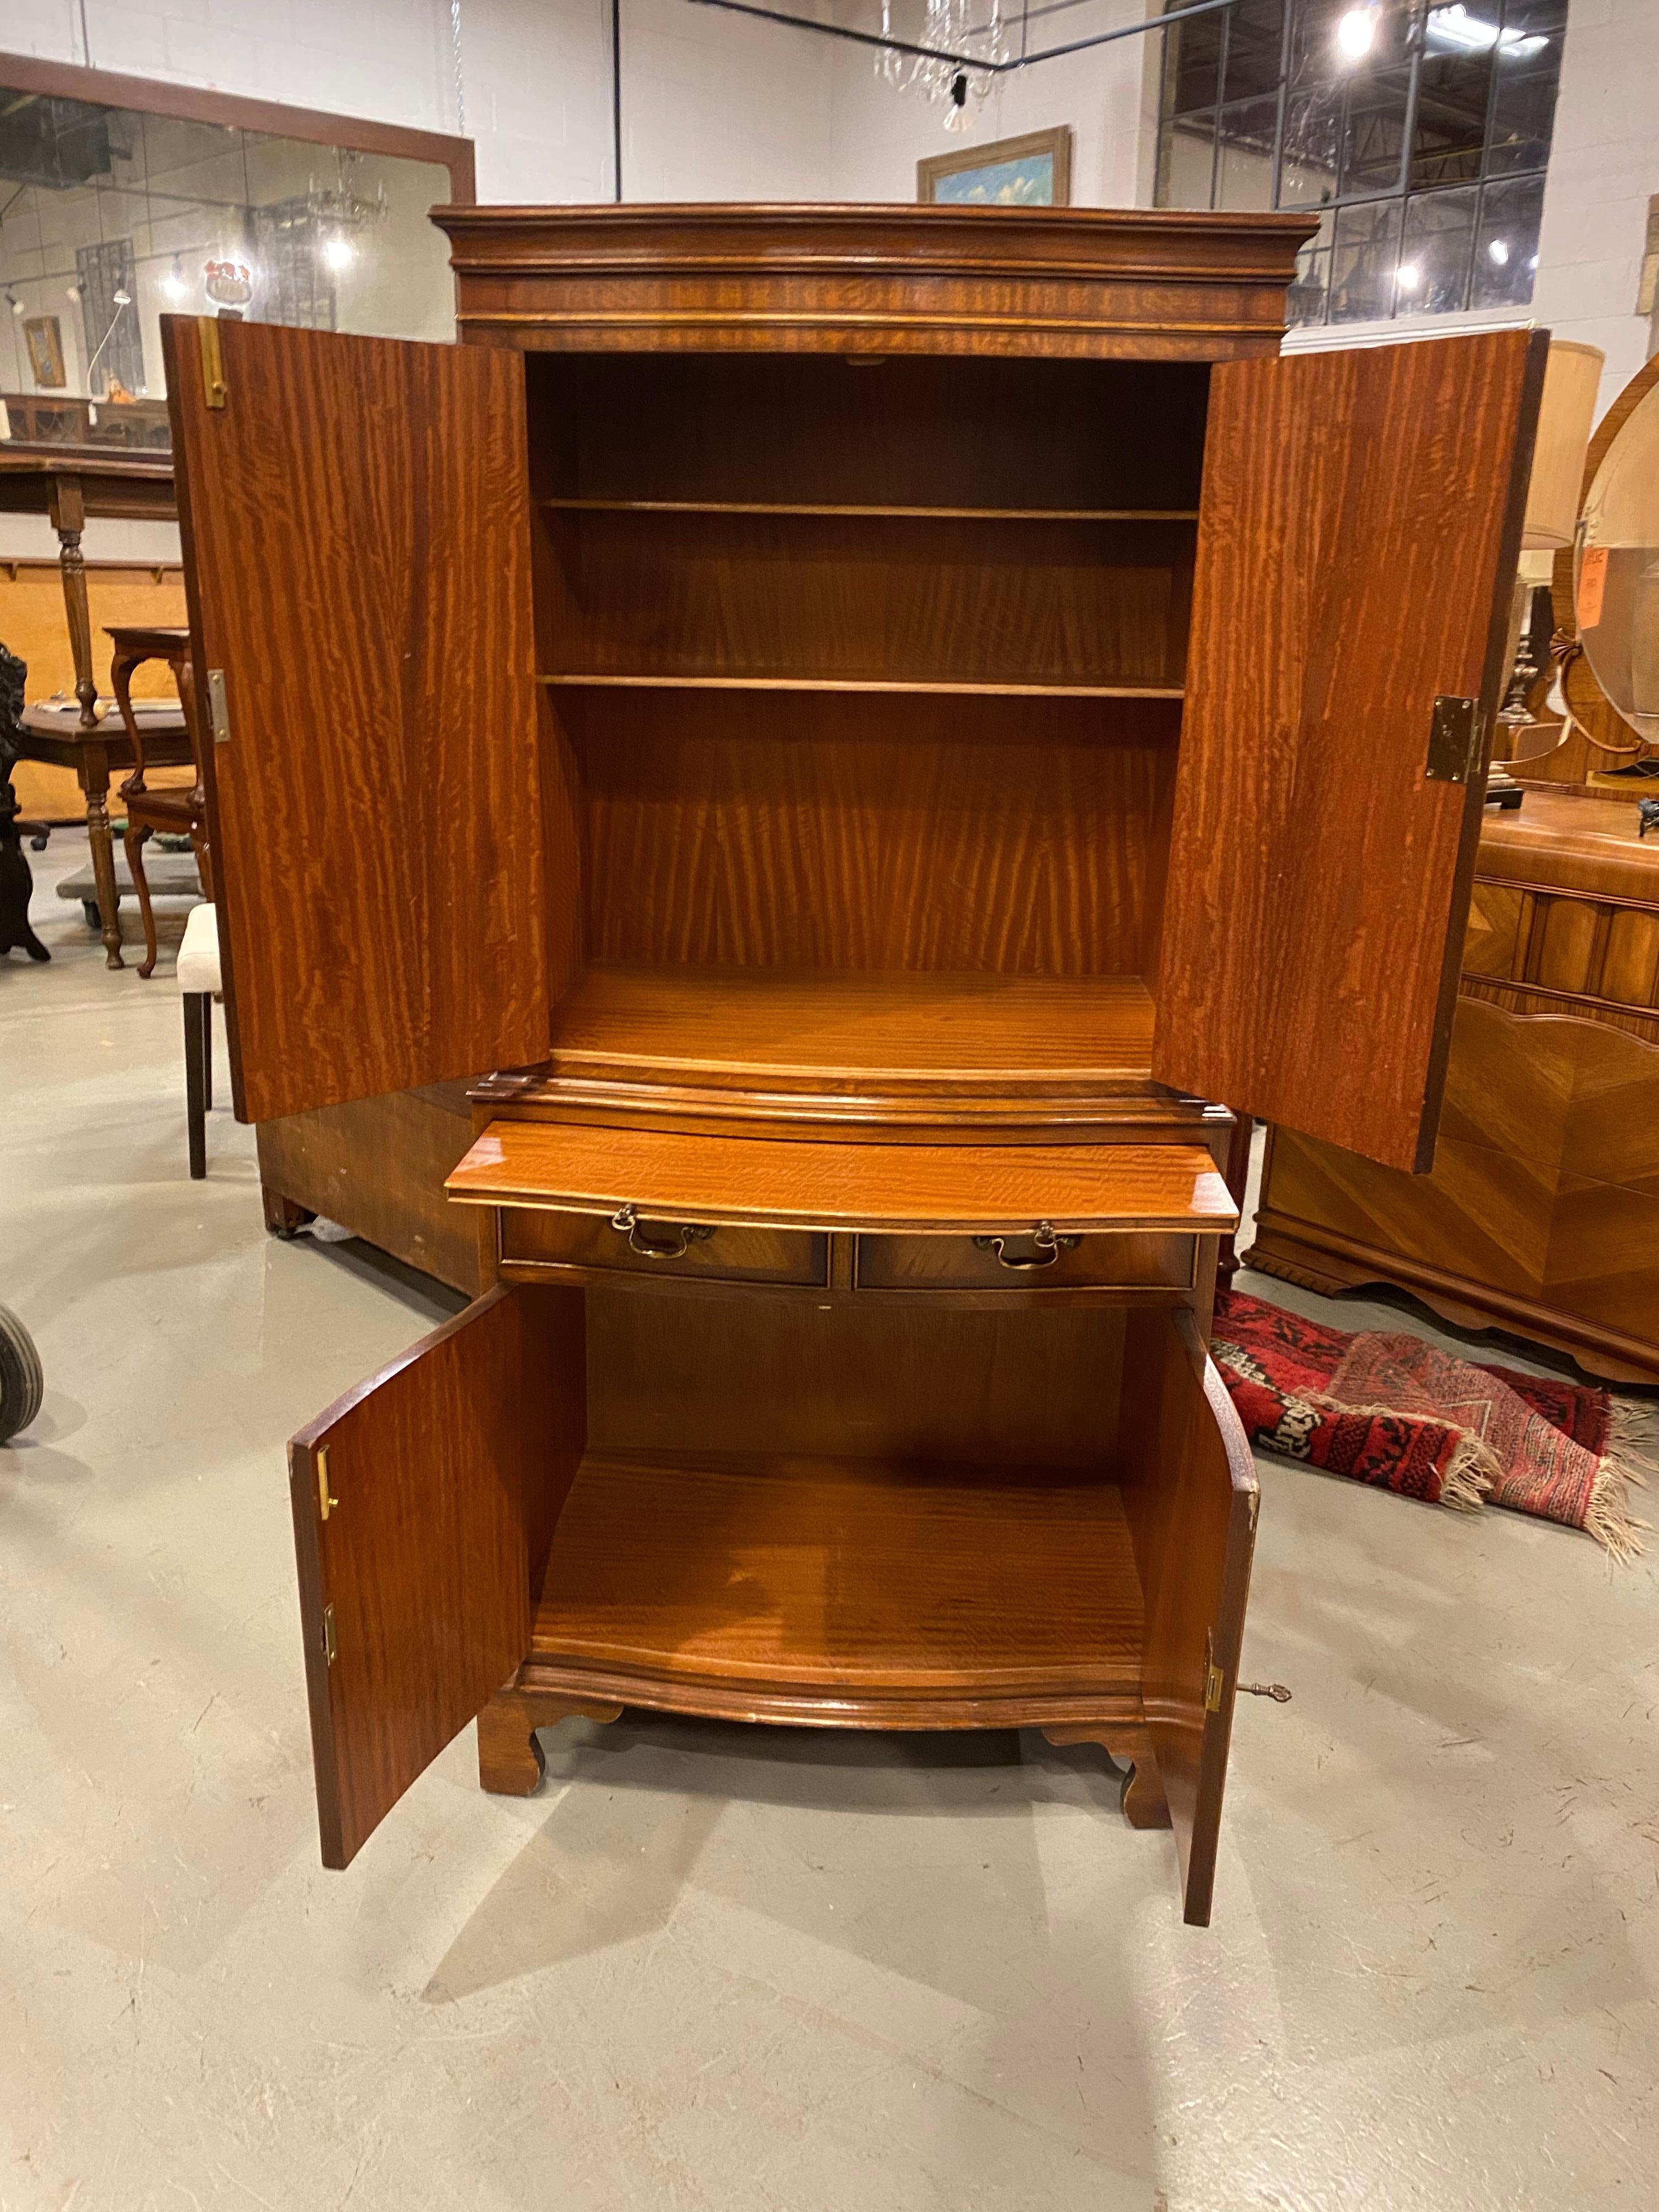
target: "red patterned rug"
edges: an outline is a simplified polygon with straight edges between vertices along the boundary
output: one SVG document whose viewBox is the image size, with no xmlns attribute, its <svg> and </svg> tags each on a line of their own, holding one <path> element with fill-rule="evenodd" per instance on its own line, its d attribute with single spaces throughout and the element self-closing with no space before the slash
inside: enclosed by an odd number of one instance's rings
<svg viewBox="0 0 1659 2212">
<path fill-rule="evenodd" d="M 1400 1494 L 1471 1510 L 1489 1503 L 1584 1529 L 1620 1559 L 1642 1549 L 1627 1492 L 1654 1469 L 1659 1410 L 1647 1401 L 1615 1399 L 1607 1390 L 1459 1360 L 1411 1334 L 1337 1331 L 1243 1292 L 1218 1296 L 1212 1352 L 1250 1440 L 1262 1448 Z"/>
</svg>

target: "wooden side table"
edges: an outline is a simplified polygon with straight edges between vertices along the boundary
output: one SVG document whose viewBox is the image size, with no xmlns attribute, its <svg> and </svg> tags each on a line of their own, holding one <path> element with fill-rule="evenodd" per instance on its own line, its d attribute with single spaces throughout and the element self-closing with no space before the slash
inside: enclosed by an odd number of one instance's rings
<svg viewBox="0 0 1659 2212">
<path fill-rule="evenodd" d="M 1635 799 L 1531 787 L 1520 812 L 1486 820 L 1480 843 L 1434 1170 L 1413 1178 L 1279 1128 L 1270 1134 L 1255 1244 L 1243 1264 L 1324 1292 L 1383 1281 L 1407 1290 L 1455 1326 L 1503 1329 L 1567 1352 L 1593 1376 L 1659 1384 L 1659 839 L 1640 839 Z"/>
<path fill-rule="evenodd" d="M 38 751 L 27 744 L 20 756 L 75 767 L 88 802 L 88 820 L 107 967 L 120 969 L 120 931 L 106 802 L 110 767 L 131 764 L 130 750 L 115 758 L 99 740 L 98 691 L 82 538 L 88 518 L 172 520 L 177 514 L 171 453 L 34 445 L 15 441 L 0 446 L 0 512 L 46 514 L 58 539 L 66 616 L 80 708 L 77 728 L 88 750 L 79 756 L 62 750 Z M 163 731 L 146 728 L 146 742 L 152 764 L 181 765 L 191 758 L 182 718 L 177 732 L 185 739 L 183 752 L 164 749 Z M 26 736 L 35 734 L 27 712 L 23 723 Z"/>
</svg>

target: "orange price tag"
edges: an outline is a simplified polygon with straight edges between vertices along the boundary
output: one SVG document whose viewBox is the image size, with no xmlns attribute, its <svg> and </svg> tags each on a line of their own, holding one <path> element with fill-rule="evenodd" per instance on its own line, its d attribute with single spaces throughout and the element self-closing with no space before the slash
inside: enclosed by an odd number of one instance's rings
<svg viewBox="0 0 1659 2212">
<path fill-rule="evenodd" d="M 1577 607 L 1577 623 L 1581 630 L 1596 627 L 1601 620 L 1608 561 L 1608 549 L 1605 547 L 1589 548 L 1583 553 L 1580 567 Z"/>
</svg>

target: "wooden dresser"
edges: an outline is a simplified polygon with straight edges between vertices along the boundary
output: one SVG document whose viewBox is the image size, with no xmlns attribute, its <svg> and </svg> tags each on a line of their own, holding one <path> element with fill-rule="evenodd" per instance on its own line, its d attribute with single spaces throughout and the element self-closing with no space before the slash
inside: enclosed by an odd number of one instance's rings
<svg viewBox="0 0 1659 2212">
<path fill-rule="evenodd" d="M 460 283 L 457 348 L 174 319 L 165 325 L 197 657 L 206 705 L 237 1110 L 257 1121 L 493 1068 L 451 1194 L 476 1219 L 493 1288 L 295 1439 L 290 1466 L 325 1860 L 343 1866 L 429 1759 L 475 1716 L 485 1788 L 534 1789 L 538 1724 L 634 1705 L 737 1719 L 890 1729 L 1030 1725 L 1131 1761 L 1130 1820 L 1174 1825 L 1188 1919 L 1207 1918 L 1257 1504 L 1249 1450 L 1206 1352 L 1234 1105 L 1412 1167 L 1431 1148 L 1479 812 L 1478 709 L 1495 706 L 1544 343 L 1519 331 L 1281 362 L 1277 345 L 1302 217 L 933 208 L 440 210 Z M 400 789 L 400 836 L 379 835 L 378 793 Z"/>
<path fill-rule="evenodd" d="M 1659 836 L 1640 840 L 1635 800 L 1530 787 L 1520 811 L 1489 816 L 1480 840 L 1439 1143 L 1431 1175 L 1406 1177 L 1326 1145 L 1278 1129 L 1270 1135 L 1255 1245 L 1245 1264 L 1322 1291 L 1382 1281 L 1405 1287 L 1458 1327 L 1502 1328 L 1568 1352 L 1592 1376 L 1659 1384 Z"/>
</svg>

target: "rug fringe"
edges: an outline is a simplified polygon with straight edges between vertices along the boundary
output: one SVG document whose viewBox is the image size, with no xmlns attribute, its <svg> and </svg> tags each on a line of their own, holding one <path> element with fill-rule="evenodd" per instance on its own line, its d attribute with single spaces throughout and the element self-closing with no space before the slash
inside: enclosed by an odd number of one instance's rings
<svg viewBox="0 0 1659 2212">
<path fill-rule="evenodd" d="M 1486 1498 L 1504 1470 L 1494 1449 L 1473 1431 L 1442 1419 L 1437 1425 L 1459 1436 L 1441 1479 L 1441 1492 L 1437 1503 L 1455 1510 L 1475 1512 L 1482 1510 Z M 1382 1404 L 1357 1405 L 1315 1391 L 1298 1392 L 1304 1400 L 1327 1407 L 1340 1413 L 1418 1424 L 1432 1417 Z"/>
<path fill-rule="evenodd" d="M 1609 1396 L 1607 1445 L 1593 1484 L 1583 1527 L 1620 1564 L 1626 1564 L 1645 1550 L 1639 1532 L 1650 1525 L 1632 1513 L 1628 1493 L 1632 1486 L 1645 1487 L 1650 1475 L 1659 1475 L 1659 1407 L 1648 1401 Z"/>
</svg>

